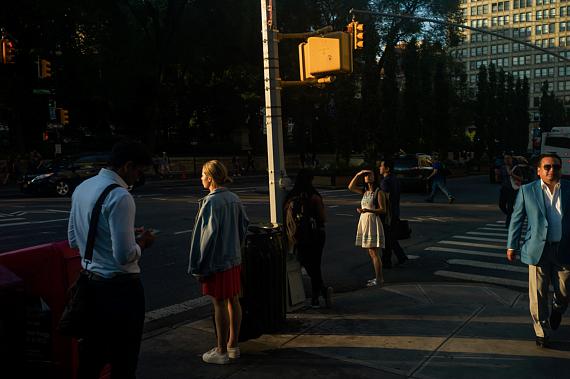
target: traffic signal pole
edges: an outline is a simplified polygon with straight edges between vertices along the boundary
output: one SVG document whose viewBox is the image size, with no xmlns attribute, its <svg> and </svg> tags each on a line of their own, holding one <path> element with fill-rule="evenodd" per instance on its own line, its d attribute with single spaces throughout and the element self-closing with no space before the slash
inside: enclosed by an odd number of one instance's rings
<svg viewBox="0 0 570 379">
<path fill-rule="evenodd" d="M 261 0 L 262 33 L 264 77 L 265 107 L 265 119 L 267 134 L 268 172 L 269 176 L 270 222 L 275 225 L 283 223 L 282 205 L 285 198 L 285 191 L 289 181 L 285 168 L 282 126 L 282 113 L 279 77 L 278 36 L 276 21 L 276 0 Z"/>
</svg>

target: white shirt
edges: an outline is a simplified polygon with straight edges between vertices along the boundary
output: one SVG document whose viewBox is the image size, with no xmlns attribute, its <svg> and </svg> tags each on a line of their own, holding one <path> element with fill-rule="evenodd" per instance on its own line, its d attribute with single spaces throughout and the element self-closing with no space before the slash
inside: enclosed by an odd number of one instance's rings
<svg viewBox="0 0 570 379">
<path fill-rule="evenodd" d="M 547 185 L 541 180 L 541 185 L 544 196 L 546 211 L 546 215 L 548 223 L 547 241 L 552 242 L 560 242 L 562 235 L 562 215 L 561 211 L 560 188 L 560 182 L 555 185 L 553 194 Z"/>
<path fill-rule="evenodd" d="M 82 267 L 107 278 L 126 273 L 140 273 L 140 268 L 138 264 L 141 254 L 141 250 L 135 239 L 134 226 L 136 208 L 133 197 L 127 190 L 128 186 L 118 174 L 111 170 L 101 169 L 98 175 L 83 182 L 76 188 L 73 194 L 68 230 L 68 237 L 70 246 L 79 248 L 81 257 L 85 257 L 85 253 L 91 213 L 98 198 L 106 187 L 115 183 L 121 186 L 112 190 L 103 202 L 94 246 L 93 257 L 90 265 L 82 258 Z"/>
</svg>

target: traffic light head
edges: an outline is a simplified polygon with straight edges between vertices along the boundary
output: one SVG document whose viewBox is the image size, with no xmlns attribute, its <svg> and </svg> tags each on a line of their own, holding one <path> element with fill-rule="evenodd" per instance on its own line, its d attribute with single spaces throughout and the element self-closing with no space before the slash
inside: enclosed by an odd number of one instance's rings
<svg viewBox="0 0 570 379">
<path fill-rule="evenodd" d="M 40 64 L 39 71 L 39 75 L 40 79 L 44 79 L 51 78 L 52 74 L 51 68 L 51 64 L 48 60 L 42 59 L 41 59 L 39 63 Z"/>
<path fill-rule="evenodd" d="M 364 25 L 355 21 L 353 21 L 353 45 L 355 50 L 358 49 L 362 49 L 364 46 Z"/>
<path fill-rule="evenodd" d="M 4 38 L 5 39 L 2 39 L 1 47 L 2 59 L 2 64 L 11 64 L 15 63 L 15 47 L 14 42 L 8 39 Z"/>
<path fill-rule="evenodd" d="M 59 108 L 58 107 L 59 113 L 60 123 L 65 126 L 69 124 L 69 112 L 67 109 Z"/>
</svg>

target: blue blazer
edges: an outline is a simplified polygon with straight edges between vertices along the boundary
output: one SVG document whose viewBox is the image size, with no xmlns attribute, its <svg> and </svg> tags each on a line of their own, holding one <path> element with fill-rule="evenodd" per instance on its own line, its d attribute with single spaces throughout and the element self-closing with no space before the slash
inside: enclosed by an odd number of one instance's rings
<svg viewBox="0 0 570 379">
<path fill-rule="evenodd" d="M 507 248 L 517 250 L 520 248 L 521 260 L 524 264 L 537 265 L 542 255 L 545 245 L 548 227 L 548 223 L 546 215 L 545 196 L 541 187 L 541 181 L 540 179 L 525 185 L 521 186 L 517 196 L 509 227 Z M 557 257 L 560 263 L 570 264 L 570 217 L 566 217 L 567 209 L 570 203 L 570 182 L 561 179 L 560 186 L 560 194 L 562 218 L 562 236 L 558 250 Z M 527 232 L 524 241 L 520 241 L 524 218 L 528 218 Z"/>
</svg>

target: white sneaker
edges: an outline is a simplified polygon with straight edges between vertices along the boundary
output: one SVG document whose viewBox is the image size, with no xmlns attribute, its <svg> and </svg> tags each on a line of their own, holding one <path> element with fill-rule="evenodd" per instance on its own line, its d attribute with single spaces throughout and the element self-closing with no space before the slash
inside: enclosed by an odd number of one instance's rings
<svg viewBox="0 0 570 379">
<path fill-rule="evenodd" d="M 219 353 L 216 348 L 214 348 L 209 351 L 203 354 L 202 357 L 203 361 L 207 363 L 218 364 L 228 364 L 229 360 L 228 353 Z"/>
<path fill-rule="evenodd" d="M 230 359 L 236 359 L 240 358 L 240 348 L 238 347 L 231 348 L 233 347 L 227 347 L 227 352 Z"/>
</svg>

